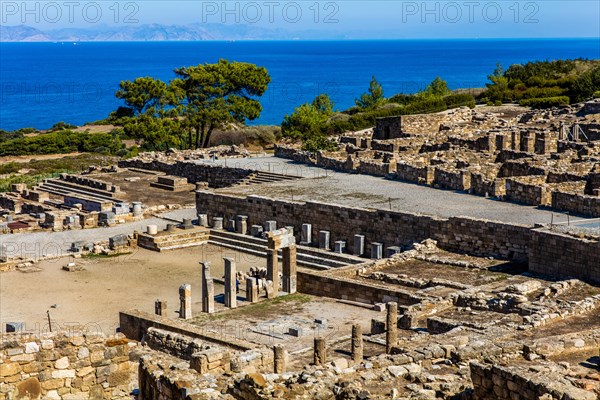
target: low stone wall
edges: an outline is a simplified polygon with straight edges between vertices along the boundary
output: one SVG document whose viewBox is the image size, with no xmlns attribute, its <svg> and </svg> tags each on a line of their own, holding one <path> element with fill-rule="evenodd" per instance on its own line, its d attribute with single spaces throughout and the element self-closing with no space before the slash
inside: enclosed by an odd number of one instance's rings
<svg viewBox="0 0 600 400">
<path fill-rule="evenodd" d="M 164 356 L 147 356 L 140 359 L 138 372 L 140 393 L 138 398 L 146 400 L 160 400 L 164 399 L 173 400 L 192 400 L 191 395 L 197 391 L 193 386 L 194 382 L 199 376 L 195 371 L 188 369 L 183 370 L 176 361 Z M 160 368 L 161 363 L 169 365 L 169 361 L 173 368 Z M 185 373 L 188 379 L 182 380 L 182 373 Z"/>
<path fill-rule="evenodd" d="M 106 337 L 94 335 L 86 336 L 69 336 L 61 334 L 50 334 L 30 337 L 13 334 L 8 334 L 3 337 L 3 342 L 0 348 L 0 399 L 61 399 L 65 400 L 88 399 L 130 399 L 129 393 L 137 384 L 137 363 L 130 361 L 130 351 L 136 344 L 122 337 Z"/>
<path fill-rule="evenodd" d="M 189 183 L 203 182 L 207 182 L 210 187 L 215 188 L 227 187 L 244 179 L 254 173 L 253 170 L 220 166 L 215 165 L 199 164 L 191 162 L 168 162 L 156 161 L 148 162 L 138 159 L 131 159 L 129 160 L 122 160 L 117 164 L 121 168 L 136 168 L 163 172 L 169 175 L 185 177 Z"/>
<path fill-rule="evenodd" d="M 597 397 L 592 393 L 576 387 L 570 384 L 564 379 L 558 382 L 545 374 L 536 375 L 527 368 L 521 367 L 503 367 L 496 365 L 483 364 L 478 362 L 470 362 L 471 379 L 474 387 L 473 400 L 511 400 L 515 399 L 536 400 L 548 395 L 544 398 L 562 400 L 570 399 L 587 400 L 593 400 Z"/>
<path fill-rule="evenodd" d="M 310 152 L 302 151 L 292 147 L 277 145 L 276 143 L 274 146 L 274 155 L 277 157 L 289 159 L 299 162 L 311 165 L 315 164 L 316 160 L 312 156 Z"/>
<path fill-rule="evenodd" d="M 205 331 L 203 328 L 186 323 L 135 310 L 119 313 L 120 327 L 121 331 L 126 337 L 140 342 L 146 334 L 149 328 L 155 328 L 183 335 L 237 350 L 244 351 L 254 349 L 257 345 L 247 342 L 225 332 L 219 333 Z"/>
<path fill-rule="evenodd" d="M 421 297 L 414 295 L 409 292 L 378 285 L 365 283 L 351 279 L 331 274 L 315 273 L 304 271 L 299 271 L 297 275 L 297 283 L 298 291 L 313 295 L 353 301 L 370 304 L 393 301 L 397 302 L 401 305 L 410 305 L 418 303 L 422 301 Z"/>
</svg>

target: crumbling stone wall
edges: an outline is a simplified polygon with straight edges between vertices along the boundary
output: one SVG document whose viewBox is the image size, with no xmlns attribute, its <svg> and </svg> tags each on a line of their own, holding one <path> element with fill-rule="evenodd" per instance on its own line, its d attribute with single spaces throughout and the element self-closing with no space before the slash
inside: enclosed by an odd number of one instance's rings
<svg viewBox="0 0 600 400">
<path fill-rule="evenodd" d="M 398 289 L 394 289 L 384 286 L 366 283 L 328 273 L 315 273 L 304 271 L 298 271 L 297 276 L 297 285 L 300 292 L 314 295 L 353 301 L 370 304 L 393 301 L 397 302 L 401 305 L 411 305 L 421 302 L 422 298 L 409 292 Z"/>
<path fill-rule="evenodd" d="M 548 399 L 567 399 L 592 400 L 596 398 L 594 394 L 574 386 L 564 379 L 558 382 L 548 376 L 536 376 L 523 367 L 506 367 L 479 363 L 474 361 L 470 363 L 471 379 L 474 387 L 473 400 L 506 400 L 519 399 L 536 400 L 541 398 Z"/>
<path fill-rule="evenodd" d="M 231 348 L 244 351 L 254 349 L 256 346 L 235 336 L 236 332 L 230 332 L 226 331 L 220 332 L 211 332 L 199 327 L 188 324 L 175 320 L 165 319 L 159 316 L 135 310 L 119 313 L 120 327 L 122 333 L 128 338 L 138 341 L 142 340 L 150 328 L 154 328 L 184 335 L 194 339 L 200 339 L 204 341 Z"/>
<path fill-rule="evenodd" d="M 0 399 L 56 399 L 71 400 L 83 398 L 100 399 L 130 399 L 129 393 L 137 384 L 137 363 L 130 361 L 129 354 L 135 344 L 122 337 L 104 337 L 99 335 L 77 336 L 69 336 L 61 334 L 48 334 L 44 336 L 24 336 L 16 334 L 6 334 L 3 338 L 0 354 Z"/>
<path fill-rule="evenodd" d="M 170 162 L 156 161 L 148 162 L 138 159 L 131 159 L 129 160 L 122 160 L 117 164 L 121 168 L 134 168 L 158 171 L 164 172 L 168 175 L 179 176 L 187 178 L 189 183 L 203 182 L 207 182 L 210 187 L 215 188 L 227 187 L 244 179 L 251 175 L 255 171 L 247 169 L 231 167 L 225 167 L 216 165 L 198 164 L 191 162 Z"/>
<path fill-rule="evenodd" d="M 552 194 L 549 187 L 545 183 L 545 176 L 526 176 L 528 177 L 511 178 L 506 180 L 506 199 L 520 203 L 530 205 L 535 205 L 550 206 L 552 202 Z"/>
<path fill-rule="evenodd" d="M 384 117 L 376 119 L 376 124 L 373 131 L 373 139 L 377 139 L 384 140 L 402 137 L 402 120 L 403 116 L 392 116 L 390 117 Z"/>
</svg>

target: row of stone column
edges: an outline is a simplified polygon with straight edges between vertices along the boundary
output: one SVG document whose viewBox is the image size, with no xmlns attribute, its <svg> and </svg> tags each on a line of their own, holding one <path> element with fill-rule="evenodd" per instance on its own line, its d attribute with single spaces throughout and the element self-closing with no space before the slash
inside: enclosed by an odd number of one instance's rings
<svg viewBox="0 0 600 400">
<path fill-rule="evenodd" d="M 235 260 L 229 257 L 224 257 L 224 306 L 230 308 L 237 308 L 237 272 Z M 296 262 L 296 246 L 292 245 L 282 249 L 283 255 L 283 290 L 290 294 L 296 292 L 297 269 Z M 215 309 L 214 300 L 214 281 L 210 274 L 210 262 L 201 262 L 201 290 L 202 312 L 207 313 L 214 313 Z M 268 282 L 267 297 L 272 298 L 278 296 L 279 279 L 277 251 L 269 249 L 267 260 L 267 276 Z M 191 284 L 182 284 L 179 289 L 180 304 L 179 313 L 181 319 L 192 319 L 191 304 Z M 259 287 L 257 278 L 248 276 L 246 280 L 246 300 L 251 303 L 257 302 L 259 298 Z M 166 302 L 158 300 L 155 303 L 155 314 L 160 315 L 166 315 Z"/>
<path fill-rule="evenodd" d="M 347 242 L 343 240 L 334 241 L 332 249 L 330 239 L 330 232 L 325 230 L 320 230 L 318 240 L 318 248 L 325 250 L 332 250 L 337 253 L 346 253 Z M 237 215 L 234 220 L 229 220 L 229 230 L 244 234 L 248 233 L 247 216 L 243 215 Z M 265 227 L 258 225 L 251 225 L 251 236 L 259 236 L 265 232 L 275 231 L 277 228 L 277 222 L 273 220 L 265 221 Z M 363 256 L 365 253 L 365 236 L 360 234 L 354 234 L 353 241 L 352 254 L 356 256 Z M 300 245 L 308 246 L 312 245 L 312 224 L 304 223 L 301 227 L 301 236 Z M 384 255 L 384 245 L 380 242 L 370 242 L 370 259 L 381 259 Z M 212 217 L 212 227 L 215 229 L 224 229 L 224 221 L 223 217 Z M 385 256 L 389 257 L 402 251 L 401 247 L 397 246 L 390 246 L 385 249 Z M 199 225 L 208 227 L 208 219 L 207 214 L 199 214 Z M 289 230 L 293 233 L 293 227 L 285 227 Z"/>
<path fill-rule="evenodd" d="M 353 241 L 352 254 L 356 256 L 363 256 L 365 253 L 365 236 L 360 234 L 355 234 L 353 237 Z M 327 250 L 332 250 L 330 240 L 330 231 L 321 230 L 319 232 L 318 245 L 320 249 Z M 312 228 L 311 224 L 303 224 L 301 232 L 301 240 L 300 244 L 309 245 L 312 243 Z M 371 259 L 379 259 L 383 258 L 383 243 L 377 242 L 372 242 L 370 245 L 370 255 Z M 334 241 L 333 251 L 337 253 L 342 253 L 346 252 L 347 243 L 343 240 Z M 395 254 L 399 253 L 403 250 L 397 246 L 391 246 L 386 249 L 386 257 L 390 257 Z"/>
<path fill-rule="evenodd" d="M 398 304 L 395 302 L 390 302 L 386 304 L 387 317 L 386 344 L 386 353 L 391 353 L 398 341 Z M 362 327 L 358 324 L 353 324 L 351 338 L 351 354 L 352 360 L 356 363 L 360 362 L 364 359 L 363 334 Z M 314 338 L 314 346 L 313 363 L 318 366 L 327 363 L 327 346 L 325 338 L 319 337 Z M 181 285 L 180 290 L 181 303 L 180 314 L 180 318 L 191 318 L 191 285 Z M 284 373 L 287 360 L 287 353 L 285 349 L 282 345 L 277 345 L 273 347 L 274 357 L 274 373 Z M 155 312 L 159 315 L 165 315 L 166 311 L 166 302 L 157 300 L 155 304 Z M 203 308 L 204 306 L 204 297 L 203 299 Z"/>
</svg>

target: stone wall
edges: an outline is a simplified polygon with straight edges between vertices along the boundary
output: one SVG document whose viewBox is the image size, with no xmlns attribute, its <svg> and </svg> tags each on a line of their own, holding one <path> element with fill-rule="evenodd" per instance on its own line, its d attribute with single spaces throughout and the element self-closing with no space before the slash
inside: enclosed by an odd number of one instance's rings
<svg viewBox="0 0 600 400">
<path fill-rule="evenodd" d="M 120 327 L 121 331 L 126 337 L 140 342 L 150 328 L 154 328 L 171 332 L 177 334 L 181 334 L 189 337 L 193 339 L 199 339 L 203 341 L 242 351 L 251 350 L 257 347 L 253 344 L 235 337 L 235 332 L 230 335 L 226 332 L 212 332 L 190 324 L 135 310 L 119 313 Z"/>
<path fill-rule="evenodd" d="M 210 217 L 224 217 L 228 219 L 240 214 L 248 215 L 248 225 L 261 224 L 269 220 L 276 220 L 279 226 L 294 226 L 294 231 L 298 236 L 303 223 L 312 223 L 313 235 L 322 230 L 330 231 L 330 241 L 346 240 L 351 252 L 354 234 L 364 234 L 366 250 L 370 242 L 381 242 L 386 247 L 397 245 L 408 246 L 429 238 L 436 240 L 441 249 L 479 256 L 487 256 L 524 262 L 529 261 L 530 269 L 534 272 L 559 276 L 567 276 L 600 282 L 600 242 L 583 239 L 517 224 L 512 224 L 461 217 L 446 218 L 382 210 L 373 210 L 314 202 L 293 202 L 257 196 L 240 197 L 203 191 L 198 191 L 196 196 L 198 213 L 206 213 Z"/>
<path fill-rule="evenodd" d="M 395 138 L 402 137 L 402 122 L 403 116 L 393 116 L 389 117 L 376 118 L 376 124 L 373 131 L 373 139 L 385 140 Z"/>
<path fill-rule="evenodd" d="M 276 143 L 274 146 L 274 156 L 282 158 L 291 159 L 295 161 L 311 165 L 317 161 L 312 157 L 310 152 L 302 151 L 292 147 L 277 145 Z"/>
<path fill-rule="evenodd" d="M 522 225 L 514 225 L 463 217 L 445 218 L 402 212 L 356 208 L 316 202 L 294 202 L 257 196 L 239 197 L 205 191 L 197 191 L 197 213 L 207 213 L 210 221 L 215 216 L 229 219 L 240 214 L 249 216 L 248 225 L 261 224 L 268 220 L 276 220 L 279 226 L 294 226 L 294 232 L 300 232 L 302 223 L 312 223 L 313 234 L 325 229 L 330 232 L 331 243 L 338 240 L 345 240 L 352 251 L 354 233 L 365 235 L 365 246 L 372 242 L 381 242 L 385 247 L 401 245 L 408 246 L 429 238 L 437 240 L 440 247 L 452 251 L 457 251 L 482 256 L 491 256 L 504 259 L 525 260 L 528 254 L 529 228 Z"/>
<path fill-rule="evenodd" d="M 156 357 L 147 356 L 140 359 L 138 372 L 139 380 L 139 388 L 140 392 L 139 399 L 150 400 L 160 400 L 164 399 L 173 400 L 192 400 L 191 392 L 194 392 L 193 383 L 194 379 L 199 377 L 193 370 L 185 369 L 186 376 L 193 379 L 182 381 L 179 369 L 183 369 L 174 361 L 164 356 L 160 357 Z M 167 364 L 171 362 L 172 368 L 160 368 L 159 363 Z"/>
<path fill-rule="evenodd" d="M 43 336 L 25 336 L 14 334 L 6 334 L 3 338 L 0 354 L 0 399 L 60 399 L 67 400 L 92 399 L 96 400 L 107 399 L 130 399 L 129 393 L 137 384 L 137 363 L 130 361 L 130 350 L 137 345 L 122 337 L 105 337 L 97 335 L 81 336 L 69 336 L 61 334 L 47 334 Z"/>
<path fill-rule="evenodd" d="M 207 182 L 210 187 L 215 188 L 226 187 L 238 182 L 251 175 L 254 171 L 246 169 L 203 164 L 198 164 L 191 162 L 168 162 L 156 161 L 148 162 L 138 159 L 131 159 L 129 160 L 122 160 L 117 164 L 121 168 L 136 168 L 163 172 L 169 175 L 185 177 L 189 183 L 203 182 Z"/>
<path fill-rule="evenodd" d="M 568 211 L 572 213 L 595 217 L 600 217 L 600 196 L 593 196 L 557 191 L 552 192 L 552 207 L 558 209 Z"/>
<path fill-rule="evenodd" d="M 409 292 L 380 285 L 364 283 L 356 280 L 335 275 L 335 274 L 319 272 L 315 273 L 304 271 L 298 271 L 297 276 L 297 285 L 300 292 L 313 295 L 353 301 L 370 304 L 380 303 L 392 301 L 397 302 L 401 305 L 410 305 L 418 303 L 423 300 L 421 297 L 414 295 Z"/>
<path fill-rule="evenodd" d="M 448 169 L 444 169 L 439 167 L 435 167 L 434 177 L 434 181 L 433 183 L 434 187 L 462 191 L 468 191 L 471 187 L 471 174 L 464 170 Z"/>
<path fill-rule="evenodd" d="M 524 204 L 539 206 L 537 205 L 548 206 L 552 205 L 552 193 L 549 187 L 545 183 L 545 176 L 527 176 L 529 177 L 511 178 L 506 180 L 506 199 L 512 201 Z"/>
<path fill-rule="evenodd" d="M 552 275 L 558 277 L 571 277 L 600 283 L 600 241 L 577 238 L 569 235 L 551 231 L 541 228 L 532 231 L 529 260 L 529 269 L 534 272 Z"/>
<path fill-rule="evenodd" d="M 471 379 L 474 387 L 473 400 L 511 400 L 515 399 L 532 400 L 537 400 L 541 398 L 550 399 L 564 400 L 568 399 L 589 400 L 597 399 L 594 394 L 574 386 L 563 379 L 559 382 L 543 374 L 536 375 L 527 368 L 521 367 L 504 367 L 497 365 L 484 364 L 477 362 L 470 362 Z"/>
</svg>

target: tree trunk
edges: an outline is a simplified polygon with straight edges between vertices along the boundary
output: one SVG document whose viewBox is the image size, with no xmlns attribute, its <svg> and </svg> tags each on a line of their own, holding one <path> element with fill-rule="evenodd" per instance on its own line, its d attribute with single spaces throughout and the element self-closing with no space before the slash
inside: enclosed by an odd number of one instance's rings
<svg viewBox="0 0 600 400">
<path fill-rule="evenodd" d="M 204 136 L 203 148 L 207 148 L 209 145 L 209 143 L 210 137 L 214 128 L 213 124 L 210 124 L 208 131 L 206 133 L 205 138 Z"/>
<path fill-rule="evenodd" d="M 199 124 L 195 129 L 196 130 L 195 147 L 193 148 L 198 149 L 199 145 L 200 137 L 202 131 L 203 133 L 203 126 L 202 128 Z"/>
<path fill-rule="evenodd" d="M 189 149 L 192 149 L 193 147 L 193 130 L 191 126 L 189 126 L 188 129 L 188 135 Z"/>
</svg>

